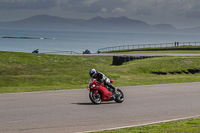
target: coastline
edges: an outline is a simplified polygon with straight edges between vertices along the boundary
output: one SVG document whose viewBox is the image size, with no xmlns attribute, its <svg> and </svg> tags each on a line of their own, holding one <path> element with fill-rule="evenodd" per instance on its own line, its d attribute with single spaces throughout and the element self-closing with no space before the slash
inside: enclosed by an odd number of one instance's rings
<svg viewBox="0 0 200 133">
<path fill-rule="evenodd" d="M 41 38 L 27 37 L 14 37 L 6 36 L 4 37 L 0 37 L 2 38 L 15 39 L 56 39 L 54 38 Z"/>
</svg>

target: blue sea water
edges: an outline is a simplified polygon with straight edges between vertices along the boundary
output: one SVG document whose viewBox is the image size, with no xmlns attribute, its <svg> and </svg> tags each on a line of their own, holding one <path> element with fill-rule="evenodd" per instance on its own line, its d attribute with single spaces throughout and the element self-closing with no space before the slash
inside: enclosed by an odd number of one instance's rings
<svg viewBox="0 0 200 133">
<path fill-rule="evenodd" d="M 93 53 L 97 51 L 97 50 L 101 48 L 113 46 L 130 45 L 147 44 L 168 43 L 172 43 L 176 41 L 183 42 L 200 42 L 200 34 L 174 33 L 141 33 L 119 32 L 112 32 L 78 31 L 73 31 L 51 30 L 30 30 L 4 29 L 0 29 L 0 51 L 26 52 L 30 53 L 34 50 L 38 48 L 40 53 L 50 52 L 69 51 L 74 51 L 80 53 L 84 50 L 89 49 Z M 42 38 L 40 39 L 24 39 L 4 38 L 1 37 L 23 37 Z M 41 39 L 43 38 L 51 38 L 49 39 Z"/>
</svg>

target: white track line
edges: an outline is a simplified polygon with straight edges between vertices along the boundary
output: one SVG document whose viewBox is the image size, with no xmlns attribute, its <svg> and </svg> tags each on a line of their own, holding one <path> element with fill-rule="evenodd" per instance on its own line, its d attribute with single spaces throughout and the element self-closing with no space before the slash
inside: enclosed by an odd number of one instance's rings
<svg viewBox="0 0 200 133">
<path fill-rule="evenodd" d="M 79 132 L 76 133 L 85 133 L 96 132 L 108 130 L 113 130 L 127 128 L 136 127 L 149 125 L 162 123 L 176 121 L 180 120 L 184 120 L 189 119 L 196 118 L 200 117 L 200 115 L 195 116 L 188 117 L 173 119 L 160 121 L 148 123 L 135 125 L 124 126 L 120 127 L 111 128 L 98 130 L 87 131 Z"/>
</svg>

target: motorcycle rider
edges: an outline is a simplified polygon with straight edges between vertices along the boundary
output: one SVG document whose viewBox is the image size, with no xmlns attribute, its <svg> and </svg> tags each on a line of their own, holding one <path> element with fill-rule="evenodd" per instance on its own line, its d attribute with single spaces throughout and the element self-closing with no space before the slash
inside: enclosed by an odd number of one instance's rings
<svg viewBox="0 0 200 133">
<path fill-rule="evenodd" d="M 90 80 L 90 82 L 88 86 L 88 91 L 89 89 L 89 85 L 96 79 L 100 82 L 105 82 L 103 83 L 114 90 L 114 95 L 118 94 L 116 88 L 111 84 L 110 79 L 106 77 L 103 73 L 100 72 L 95 70 L 96 69 L 92 69 L 89 71 L 89 75 L 93 78 Z"/>
</svg>

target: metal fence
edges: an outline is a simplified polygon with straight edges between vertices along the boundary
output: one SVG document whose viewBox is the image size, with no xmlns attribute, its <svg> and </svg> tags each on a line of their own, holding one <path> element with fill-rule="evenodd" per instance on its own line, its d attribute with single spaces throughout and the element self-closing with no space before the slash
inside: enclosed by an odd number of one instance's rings
<svg viewBox="0 0 200 133">
<path fill-rule="evenodd" d="M 200 46 L 200 42 L 176 42 L 172 43 L 168 43 L 152 44 L 146 44 L 130 45 L 116 46 L 101 48 L 97 50 L 103 52 L 109 51 L 113 51 L 126 50 L 136 49 L 147 48 L 162 48 L 171 47 L 186 46 Z"/>
</svg>

